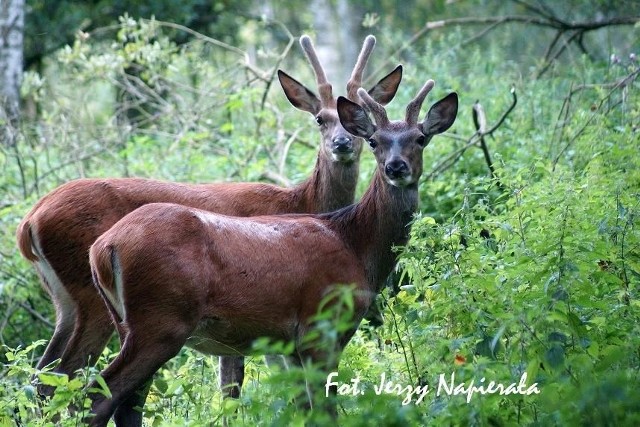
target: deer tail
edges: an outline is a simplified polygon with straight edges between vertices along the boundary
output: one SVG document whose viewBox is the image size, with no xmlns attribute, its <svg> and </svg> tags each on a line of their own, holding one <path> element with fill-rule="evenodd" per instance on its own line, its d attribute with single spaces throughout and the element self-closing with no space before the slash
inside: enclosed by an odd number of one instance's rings
<svg viewBox="0 0 640 427">
<path fill-rule="evenodd" d="M 28 218 L 25 218 L 19 225 L 16 232 L 17 246 L 23 257 L 32 262 L 36 262 L 39 258 L 34 249 L 33 233 L 31 224 Z"/>
<path fill-rule="evenodd" d="M 92 275 L 94 282 L 94 284 L 98 290 L 113 294 L 115 284 L 113 263 L 115 251 L 112 245 L 102 245 L 98 242 L 90 248 L 90 259 Z"/>
</svg>

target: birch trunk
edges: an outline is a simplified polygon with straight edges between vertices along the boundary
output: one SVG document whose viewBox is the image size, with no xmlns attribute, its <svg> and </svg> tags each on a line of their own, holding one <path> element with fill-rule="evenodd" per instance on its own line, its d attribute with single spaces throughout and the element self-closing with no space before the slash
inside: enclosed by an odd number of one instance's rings
<svg viewBox="0 0 640 427">
<path fill-rule="evenodd" d="M 328 79 L 334 87 L 334 94 L 345 94 L 346 83 L 349 77 L 362 43 L 359 32 L 359 17 L 355 7 L 347 0 L 312 0 L 311 6 L 314 11 L 313 22 L 316 33 L 314 43 L 320 60 L 326 72 Z"/>
<path fill-rule="evenodd" d="M 24 14 L 25 4 L 24 0 L 0 0 L 0 124 L 0 141 L 5 144 L 12 144 L 15 139 L 15 131 L 19 118 L 19 104 L 20 88 L 23 70 L 23 46 Z"/>
</svg>

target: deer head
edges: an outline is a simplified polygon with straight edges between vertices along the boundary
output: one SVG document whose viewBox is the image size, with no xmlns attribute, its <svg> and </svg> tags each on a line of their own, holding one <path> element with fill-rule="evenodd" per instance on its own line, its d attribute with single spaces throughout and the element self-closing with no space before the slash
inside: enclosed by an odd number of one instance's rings
<svg viewBox="0 0 640 427">
<path fill-rule="evenodd" d="M 338 98 L 337 109 L 341 123 L 348 132 L 367 141 L 375 156 L 380 173 L 389 184 L 398 187 L 408 187 L 417 186 L 418 180 L 422 173 L 422 152 L 433 136 L 447 130 L 454 122 L 458 107 L 458 98 L 456 93 L 451 93 L 433 105 L 422 122 L 418 122 L 419 111 L 424 100 L 434 85 L 434 80 L 428 80 L 413 100 L 408 104 L 404 121 L 389 121 L 384 107 L 374 99 L 364 90 L 360 88 L 357 92 L 366 108 L 343 97 Z M 375 124 L 370 120 L 367 110 L 374 116 Z"/>
<path fill-rule="evenodd" d="M 320 63 L 310 38 L 305 35 L 300 38 L 300 43 L 315 73 L 319 96 L 314 93 L 299 82 L 280 70 L 278 72 L 279 81 L 290 103 L 298 109 L 311 113 L 319 126 L 322 137 L 322 144 L 320 153 L 335 162 L 350 164 L 358 161 L 362 146 L 362 139 L 355 138 L 344 129 L 340 122 L 336 109 L 336 100 L 333 95 L 332 88 Z M 359 102 L 356 91 L 361 87 L 363 72 L 375 44 L 375 37 L 370 35 L 366 37 L 350 78 L 347 84 L 347 97 L 355 102 Z M 395 95 L 402 77 L 402 67 L 399 66 L 386 76 L 381 79 L 369 92 L 372 98 L 384 105 L 391 101 Z"/>
</svg>

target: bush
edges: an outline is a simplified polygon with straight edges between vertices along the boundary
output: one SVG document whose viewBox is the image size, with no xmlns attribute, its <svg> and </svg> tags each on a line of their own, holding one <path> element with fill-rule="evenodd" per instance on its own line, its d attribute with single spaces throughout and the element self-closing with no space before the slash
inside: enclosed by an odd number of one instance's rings
<svg viewBox="0 0 640 427">
<path fill-rule="evenodd" d="M 638 394 L 640 239 L 637 223 L 640 201 L 640 162 L 637 152 L 639 105 L 637 62 L 604 65 L 582 58 L 539 79 L 531 79 L 503 54 L 508 36 L 488 50 L 449 48 L 460 45 L 460 33 L 431 41 L 429 59 L 417 59 L 407 67 L 398 98 L 388 108 L 395 118 L 429 73 L 439 82 L 431 101 L 454 88 L 462 100 L 457 122 L 447 135 L 435 139 L 426 151 L 421 208 L 414 221 L 409 245 L 398 250 L 397 292 L 383 291 L 384 323 L 378 330 L 364 323 L 343 355 L 337 380 L 346 384 L 359 377 L 363 393 L 338 395 L 341 425 L 517 425 L 637 425 L 640 421 Z M 18 222 L 39 197 L 67 180 L 83 176 L 145 176 L 180 181 L 260 180 L 276 174 L 299 182 L 313 166 L 316 146 L 310 118 L 292 109 L 274 87 L 273 70 L 289 51 L 260 57 L 263 74 L 241 65 L 237 51 L 211 46 L 202 37 L 180 47 L 170 41 L 162 24 L 123 17 L 110 42 L 95 43 L 84 35 L 50 61 L 47 76 L 28 75 L 24 91 L 38 108 L 38 115 L 25 119 L 17 147 L 3 148 L 0 209 L 0 293 L 2 344 L 0 379 L 0 426 L 17 419 L 32 425 L 77 425 L 86 404 L 84 385 L 99 370 L 90 368 L 75 380 L 43 373 L 38 380 L 60 386 L 52 401 L 38 403 L 31 383 L 35 362 L 52 327 L 53 311 L 31 267 L 16 252 L 14 234 Z M 230 425 L 327 423 L 323 414 L 305 414 L 290 403 L 301 394 L 302 372 L 267 369 L 259 357 L 249 358 L 243 397 L 238 401 L 224 401 L 218 388 L 216 359 L 185 349 L 158 373 L 145 408 L 149 425 L 210 425 L 230 416 Z M 462 152 L 457 162 L 440 169 L 442 160 L 463 147 L 475 130 L 469 114 L 476 99 L 484 105 L 489 123 L 494 123 L 510 103 L 511 84 L 520 98 L 515 110 L 488 140 L 497 175 L 490 178 L 482 152 L 474 146 Z M 521 379 L 540 393 L 506 395 L 463 391 L 494 382 L 517 385 Z M 368 184 L 373 168 L 371 155 L 363 153 L 361 192 Z M 112 344 L 97 365 L 101 370 L 119 348 Z M 446 394 L 452 378 L 463 387 L 454 396 Z M 399 386 L 379 390 L 383 378 Z"/>
</svg>

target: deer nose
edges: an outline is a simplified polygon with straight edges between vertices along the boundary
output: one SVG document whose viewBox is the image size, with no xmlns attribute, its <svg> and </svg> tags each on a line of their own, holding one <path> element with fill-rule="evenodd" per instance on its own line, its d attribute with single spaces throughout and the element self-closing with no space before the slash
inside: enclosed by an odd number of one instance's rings
<svg viewBox="0 0 640 427">
<path fill-rule="evenodd" d="M 333 146 L 332 147 L 333 151 L 339 153 L 347 153 L 353 151 L 352 138 L 345 136 L 340 136 L 333 139 L 332 142 Z"/>
<path fill-rule="evenodd" d="M 385 166 L 385 172 L 389 179 L 394 179 L 403 178 L 409 174 L 409 168 L 407 164 L 404 160 L 396 159 L 397 160 L 392 160 L 388 162 Z"/>
</svg>

